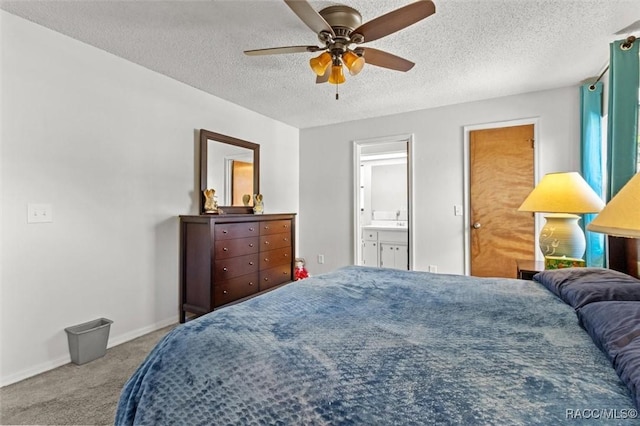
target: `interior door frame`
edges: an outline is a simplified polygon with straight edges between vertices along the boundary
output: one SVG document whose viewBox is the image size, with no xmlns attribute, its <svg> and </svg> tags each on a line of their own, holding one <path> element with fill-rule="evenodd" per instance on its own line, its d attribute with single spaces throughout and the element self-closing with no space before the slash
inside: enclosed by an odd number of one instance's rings
<svg viewBox="0 0 640 426">
<path fill-rule="evenodd" d="M 471 267 L 471 237 L 470 228 L 471 228 L 470 217 L 470 132 L 480 130 L 528 125 L 533 125 L 534 143 L 534 184 L 538 183 L 540 175 L 539 149 L 539 117 L 526 118 L 496 122 L 492 122 L 474 125 L 468 125 L 464 126 L 464 154 L 463 181 L 464 185 L 463 194 L 463 209 L 464 275 L 470 275 Z M 541 227 L 538 215 L 535 215 L 534 224 L 534 233 L 536 242 Z M 536 256 L 536 260 L 540 260 L 539 251 L 536 246 L 535 250 Z"/>
<path fill-rule="evenodd" d="M 414 184 L 413 144 L 414 134 L 403 134 L 397 135 L 356 140 L 353 140 L 353 210 L 354 226 L 353 230 L 354 256 L 353 264 L 357 265 L 362 253 L 360 229 L 360 178 L 361 146 L 395 142 L 406 142 L 407 146 L 407 199 L 408 239 L 409 261 L 409 270 L 413 270 L 414 260 L 414 232 L 413 225 L 414 221 L 413 210 Z"/>
</svg>

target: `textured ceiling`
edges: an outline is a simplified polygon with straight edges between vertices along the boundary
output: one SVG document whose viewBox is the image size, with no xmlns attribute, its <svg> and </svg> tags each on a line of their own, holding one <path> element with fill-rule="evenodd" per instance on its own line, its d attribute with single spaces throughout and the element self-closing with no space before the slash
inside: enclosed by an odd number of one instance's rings
<svg viewBox="0 0 640 426">
<path fill-rule="evenodd" d="M 364 45 L 384 50 L 415 62 L 415 67 L 406 74 L 369 65 L 356 77 L 347 75 L 347 82 L 339 86 L 340 100 L 335 100 L 335 85 L 315 84 L 315 76 L 308 65 L 311 53 L 250 57 L 243 54 L 243 50 L 293 45 L 318 44 L 316 36 L 281 0 L 242 1 L 94 1 L 2 1 L 0 8 L 234 103 L 299 128 L 309 127 L 571 85 L 598 75 L 607 62 L 609 41 L 639 32 L 640 6 L 638 0 L 435 0 L 436 14 L 404 30 Z M 359 10 L 365 22 L 407 4 L 411 0 L 344 0 L 346 4 Z M 309 1 L 316 11 L 337 2 Z M 614 34 L 626 28 L 622 35 Z"/>
</svg>

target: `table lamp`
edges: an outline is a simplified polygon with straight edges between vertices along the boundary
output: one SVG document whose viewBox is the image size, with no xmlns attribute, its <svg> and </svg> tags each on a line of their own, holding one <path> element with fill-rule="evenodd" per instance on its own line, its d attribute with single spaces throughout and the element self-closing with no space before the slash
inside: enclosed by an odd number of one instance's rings
<svg viewBox="0 0 640 426">
<path fill-rule="evenodd" d="M 620 237 L 640 238 L 640 173 L 638 173 L 627 182 L 627 183 L 609 202 L 593 221 L 587 226 L 587 230 Z"/>
<path fill-rule="evenodd" d="M 581 259 L 585 252 L 586 244 L 584 233 L 578 223 L 580 217 L 576 214 L 597 213 L 604 207 L 604 202 L 577 172 L 547 173 L 519 207 L 519 211 L 548 213 L 545 216 L 546 222 L 539 235 L 539 246 L 544 256 L 555 256 Z"/>
</svg>

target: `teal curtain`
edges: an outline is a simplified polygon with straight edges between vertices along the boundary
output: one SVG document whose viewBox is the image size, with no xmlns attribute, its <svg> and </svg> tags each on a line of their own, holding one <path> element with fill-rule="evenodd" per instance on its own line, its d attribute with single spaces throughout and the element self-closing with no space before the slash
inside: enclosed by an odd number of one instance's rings
<svg viewBox="0 0 640 426">
<path fill-rule="evenodd" d="M 610 44 L 609 93 L 608 111 L 607 158 L 608 179 L 607 190 L 608 201 L 636 174 L 638 122 L 638 96 L 640 77 L 639 40 L 628 42 L 624 40 L 618 40 Z"/>
<path fill-rule="evenodd" d="M 582 176 L 595 192 L 602 197 L 603 191 L 603 169 L 602 146 L 602 83 L 598 82 L 594 84 L 583 84 L 580 89 L 581 113 L 581 162 Z M 587 266 L 598 267 L 603 267 L 605 262 L 604 234 L 585 231 L 586 247 L 585 258 Z M 584 228 L 595 218 L 596 214 L 585 214 L 582 224 Z"/>
</svg>

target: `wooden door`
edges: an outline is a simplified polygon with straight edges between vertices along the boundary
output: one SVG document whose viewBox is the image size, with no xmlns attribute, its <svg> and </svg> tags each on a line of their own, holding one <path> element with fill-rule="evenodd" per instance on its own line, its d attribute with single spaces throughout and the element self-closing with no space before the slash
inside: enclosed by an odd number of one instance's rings
<svg viewBox="0 0 640 426">
<path fill-rule="evenodd" d="M 534 184 L 534 130 L 533 125 L 518 126 L 471 131 L 469 139 L 470 165 L 470 243 L 471 275 L 516 278 L 516 259 L 535 259 L 535 230 L 533 213 L 518 212 L 518 208 L 533 188 Z"/>
</svg>

